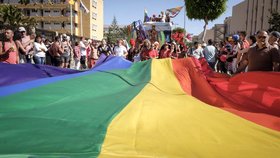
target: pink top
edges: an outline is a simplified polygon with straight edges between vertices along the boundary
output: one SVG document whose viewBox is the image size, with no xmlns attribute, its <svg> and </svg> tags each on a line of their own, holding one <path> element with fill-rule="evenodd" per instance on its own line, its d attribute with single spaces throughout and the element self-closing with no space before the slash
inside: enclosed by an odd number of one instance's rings
<svg viewBox="0 0 280 158">
<path fill-rule="evenodd" d="M 80 46 L 75 46 L 74 49 L 74 57 L 79 60 L 80 60 L 81 57 Z"/>
<path fill-rule="evenodd" d="M 161 50 L 160 55 L 161 60 L 163 58 L 170 58 L 171 56 L 171 52 L 168 48 L 168 50 L 163 50 L 165 49 Z"/>
<path fill-rule="evenodd" d="M 14 48 L 14 50 L 9 52 L 8 55 L 8 57 L 0 62 L 12 64 L 17 64 L 17 48 L 14 42 L 11 43 L 5 42 L 4 50 L 2 51 L 6 51 L 12 47 Z"/>
<path fill-rule="evenodd" d="M 152 58 L 156 58 L 157 56 L 157 51 L 152 49 L 148 50 L 143 50 L 140 55 L 142 61 L 147 60 Z"/>
</svg>

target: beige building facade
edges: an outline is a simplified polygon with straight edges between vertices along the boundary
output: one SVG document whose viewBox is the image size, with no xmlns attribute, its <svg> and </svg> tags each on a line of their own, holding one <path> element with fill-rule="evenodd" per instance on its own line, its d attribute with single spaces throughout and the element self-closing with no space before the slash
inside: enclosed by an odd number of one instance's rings
<svg viewBox="0 0 280 158">
<path fill-rule="evenodd" d="M 248 35 L 249 34 L 253 34 L 260 30 L 268 30 L 270 27 L 268 21 L 271 15 L 271 11 L 275 11 L 280 12 L 280 0 L 244 0 L 244 1 L 234 6 L 233 5 L 232 14 L 230 25 L 230 30 L 226 30 L 228 34 L 233 34 L 238 32 L 239 31 L 246 31 Z"/>
<path fill-rule="evenodd" d="M 213 28 L 211 29 L 207 29 L 206 31 L 204 43 L 205 41 L 207 43 L 208 40 L 211 39 L 213 40 L 214 38 L 214 29 Z M 202 43 L 203 41 L 202 40 L 203 34 L 203 30 L 199 35 L 195 36 L 193 36 L 192 41 L 196 41 Z"/>
<path fill-rule="evenodd" d="M 1 5 L 11 4 L 16 6 L 20 9 L 22 9 L 24 15 L 32 17 L 36 19 L 37 23 L 36 29 L 52 31 L 59 33 L 65 33 L 69 35 L 71 34 L 70 3 L 69 5 L 68 0 L 33 0 L 28 3 L 30 4 L 25 5 L 19 4 L 19 0 L 1 0 Z M 84 5 L 86 6 L 90 13 L 84 13 L 80 8 L 80 0 L 77 0 L 75 4 L 72 6 L 73 24 L 72 22 L 73 30 L 73 35 L 78 36 L 83 36 L 90 39 L 101 40 L 103 37 L 103 25 L 104 21 L 103 14 L 104 16 L 103 9 L 103 0 L 83 0 Z"/>
<path fill-rule="evenodd" d="M 216 42 L 219 42 L 224 40 L 225 30 L 225 25 L 223 24 L 215 24 L 211 29 L 207 29 L 206 32 L 204 43 L 205 42 L 207 43 L 209 39 L 211 39 Z M 195 36 L 194 35 L 192 41 L 202 42 L 203 33 L 202 31 L 199 35 Z"/>
</svg>

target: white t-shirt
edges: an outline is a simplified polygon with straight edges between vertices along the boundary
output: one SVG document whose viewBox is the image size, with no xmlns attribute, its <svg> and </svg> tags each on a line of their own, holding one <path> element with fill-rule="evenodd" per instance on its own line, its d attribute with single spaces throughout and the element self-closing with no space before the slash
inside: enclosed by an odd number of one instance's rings
<svg viewBox="0 0 280 158">
<path fill-rule="evenodd" d="M 80 48 L 81 56 L 86 56 L 86 54 L 87 56 L 86 47 L 83 41 L 80 41 L 79 46 L 80 44 Z"/>
<path fill-rule="evenodd" d="M 138 62 L 141 61 L 140 54 L 139 52 L 138 54 L 133 57 L 134 61 L 134 62 Z"/>
<path fill-rule="evenodd" d="M 115 46 L 114 50 L 114 54 L 117 56 L 124 56 L 127 51 L 126 47 L 125 47 L 121 45 L 122 46 Z"/>
<path fill-rule="evenodd" d="M 44 43 L 40 43 L 34 42 L 34 49 L 35 47 L 34 52 L 35 56 L 40 57 L 45 57 L 45 51 L 47 51 L 47 49 Z"/>
<path fill-rule="evenodd" d="M 192 56 L 196 58 L 196 59 L 200 59 L 200 58 L 204 57 L 203 52 L 203 48 L 202 48 L 198 47 L 200 48 L 195 49 L 192 54 Z"/>
</svg>

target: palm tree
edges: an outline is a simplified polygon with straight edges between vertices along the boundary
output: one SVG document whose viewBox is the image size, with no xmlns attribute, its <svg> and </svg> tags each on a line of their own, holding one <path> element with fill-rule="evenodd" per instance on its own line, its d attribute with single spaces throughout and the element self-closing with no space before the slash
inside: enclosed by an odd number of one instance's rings
<svg viewBox="0 0 280 158">
<path fill-rule="evenodd" d="M 12 5 L 5 5 L 0 8 L 1 10 L 0 19 L 4 25 L 8 25 L 13 27 L 16 28 L 20 26 L 35 26 L 36 24 L 36 20 L 34 18 L 26 17 L 23 14 L 18 8 Z"/>
</svg>

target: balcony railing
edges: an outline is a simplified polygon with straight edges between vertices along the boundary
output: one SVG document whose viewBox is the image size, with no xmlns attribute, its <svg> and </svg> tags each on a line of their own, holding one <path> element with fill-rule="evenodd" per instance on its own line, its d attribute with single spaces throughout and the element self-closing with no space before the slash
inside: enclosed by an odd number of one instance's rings
<svg viewBox="0 0 280 158">
<path fill-rule="evenodd" d="M 22 4 L 12 4 L 15 6 L 20 9 L 62 9 L 70 7 L 71 6 L 67 3 L 58 3 L 54 4 L 42 3 L 35 3 L 33 4 L 31 3 L 26 5 Z M 7 5 L 3 3 L 4 4 L 0 4 L 0 6 L 3 5 Z"/>
<path fill-rule="evenodd" d="M 52 16 L 31 16 L 33 19 L 34 17 L 36 21 L 40 21 L 51 22 L 70 22 L 70 17 L 60 16 L 54 16 L 56 17 Z"/>
</svg>

